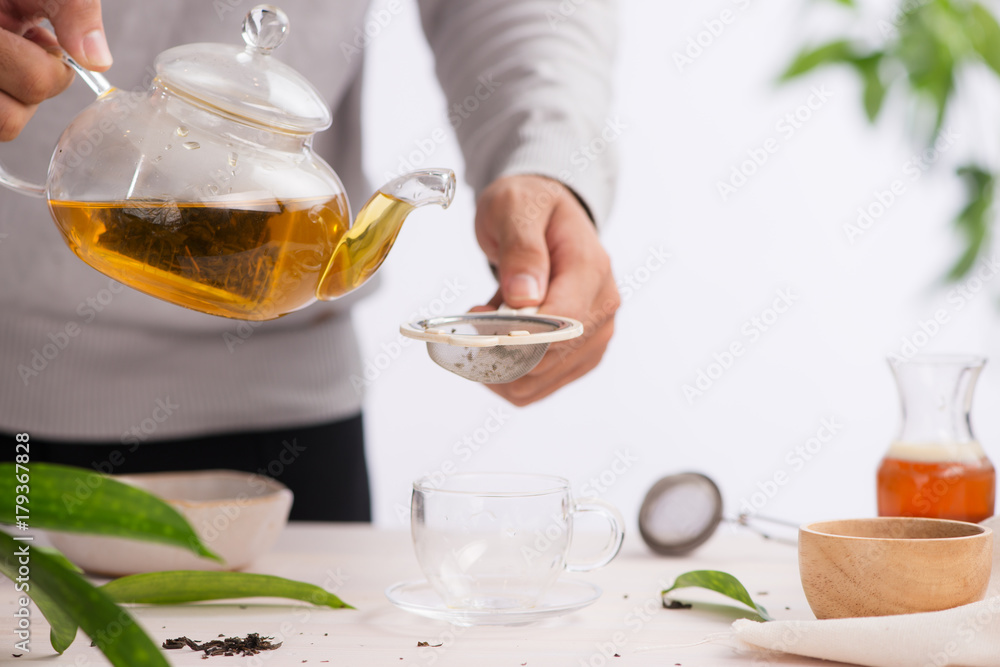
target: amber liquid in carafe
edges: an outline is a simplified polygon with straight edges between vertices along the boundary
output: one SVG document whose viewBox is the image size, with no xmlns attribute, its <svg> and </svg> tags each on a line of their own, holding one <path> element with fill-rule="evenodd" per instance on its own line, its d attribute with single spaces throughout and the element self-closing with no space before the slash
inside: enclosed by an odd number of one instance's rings
<svg viewBox="0 0 1000 667">
<path fill-rule="evenodd" d="M 413 207 L 378 192 L 352 229 L 345 197 L 214 203 L 184 203 L 147 201 L 107 202 L 50 201 L 50 208 L 67 243 L 78 256 L 94 268 L 128 286 L 169 302 L 213 315 L 250 320 L 274 319 L 312 303 L 322 278 L 321 295 L 330 299 L 345 294 L 369 277 L 384 260 L 404 218 Z"/>
<path fill-rule="evenodd" d="M 927 456 L 910 456 L 912 446 L 896 443 L 882 461 L 877 474 L 878 515 L 883 516 L 905 516 L 937 518 L 977 522 L 994 515 L 996 478 L 994 466 L 981 452 L 978 444 L 970 443 L 962 447 L 969 450 L 968 456 L 951 457 L 955 460 L 928 460 Z"/>
</svg>

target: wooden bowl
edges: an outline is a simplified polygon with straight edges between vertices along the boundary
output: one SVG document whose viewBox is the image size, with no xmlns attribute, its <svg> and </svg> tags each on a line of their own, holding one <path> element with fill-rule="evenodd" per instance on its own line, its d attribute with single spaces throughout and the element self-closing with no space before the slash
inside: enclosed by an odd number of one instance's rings
<svg viewBox="0 0 1000 667">
<path fill-rule="evenodd" d="M 944 610 L 984 599 L 991 576 L 993 537 L 991 529 L 976 524 L 938 519 L 885 517 L 819 522 L 800 527 L 798 546 L 800 577 L 808 602 L 816 617 L 820 619 L 892 615 Z"/>
</svg>

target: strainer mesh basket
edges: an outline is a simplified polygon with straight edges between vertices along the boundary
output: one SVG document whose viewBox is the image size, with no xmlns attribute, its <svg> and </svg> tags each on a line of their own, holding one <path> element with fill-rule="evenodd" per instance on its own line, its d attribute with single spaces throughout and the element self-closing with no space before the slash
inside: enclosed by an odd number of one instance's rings
<svg viewBox="0 0 1000 667">
<path fill-rule="evenodd" d="M 467 379 L 486 384 L 495 384 L 511 382 L 529 372 L 540 362 L 550 343 L 496 345 L 491 347 L 466 347 L 443 343 L 427 342 L 428 355 L 440 366 Z M 419 322 L 426 328 L 434 328 L 453 334 L 509 337 L 512 332 L 543 333 L 554 331 L 559 327 L 553 322 L 526 316 L 478 317 L 472 316 L 444 318 Z"/>
</svg>

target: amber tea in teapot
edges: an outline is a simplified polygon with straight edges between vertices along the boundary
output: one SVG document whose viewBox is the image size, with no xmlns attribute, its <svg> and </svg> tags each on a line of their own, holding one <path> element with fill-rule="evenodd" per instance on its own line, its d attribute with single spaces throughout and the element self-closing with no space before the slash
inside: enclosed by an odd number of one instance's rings
<svg viewBox="0 0 1000 667">
<path fill-rule="evenodd" d="M 350 227 L 346 198 L 204 203 L 151 202 L 135 201 L 110 203 L 65 201 L 50 201 L 51 211 L 68 244 L 81 259 L 112 278 L 153 296 L 214 315 L 244 319 L 270 319 L 312 303 L 320 279 L 326 295 L 341 296 L 363 283 L 384 260 L 407 213 L 414 207 L 379 193 Z"/>
<path fill-rule="evenodd" d="M 313 300 L 308 277 L 315 286 L 323 267 L 323 255 L 329 256 L 347 224 L 342 197 L 325 201 L 307 200 L 205 204 L 124 202 L 110 203 L 78 202 L 51 202 L 52 213 L 74 252 L 94 268 L 132 287 L 183 306 L 222 316 L 253 319 L 272 313 L 290 312 Z"/>
</svg>

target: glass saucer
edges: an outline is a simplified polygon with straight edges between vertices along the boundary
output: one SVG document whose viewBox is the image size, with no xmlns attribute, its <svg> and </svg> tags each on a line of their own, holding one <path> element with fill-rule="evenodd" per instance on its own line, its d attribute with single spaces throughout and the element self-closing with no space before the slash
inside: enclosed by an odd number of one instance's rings
<svg viewBox="0 0 1000 667">
<path fill-rule="evenodd" d="M 524 608 L 488 609 L 464 609 L 447 607 L 440 597 L 426 580 L 396 583 L 385 590 L 386 597 L 397 607 L 416 614 L 462 626 L 495 625 L 522 625 L 566 614 L 584 608 L 597 600 L 603 591 L 597 586 L 587 582 L 571 580 L 559 580 L 545 593 L 537 606 Z"/>
</svg>

